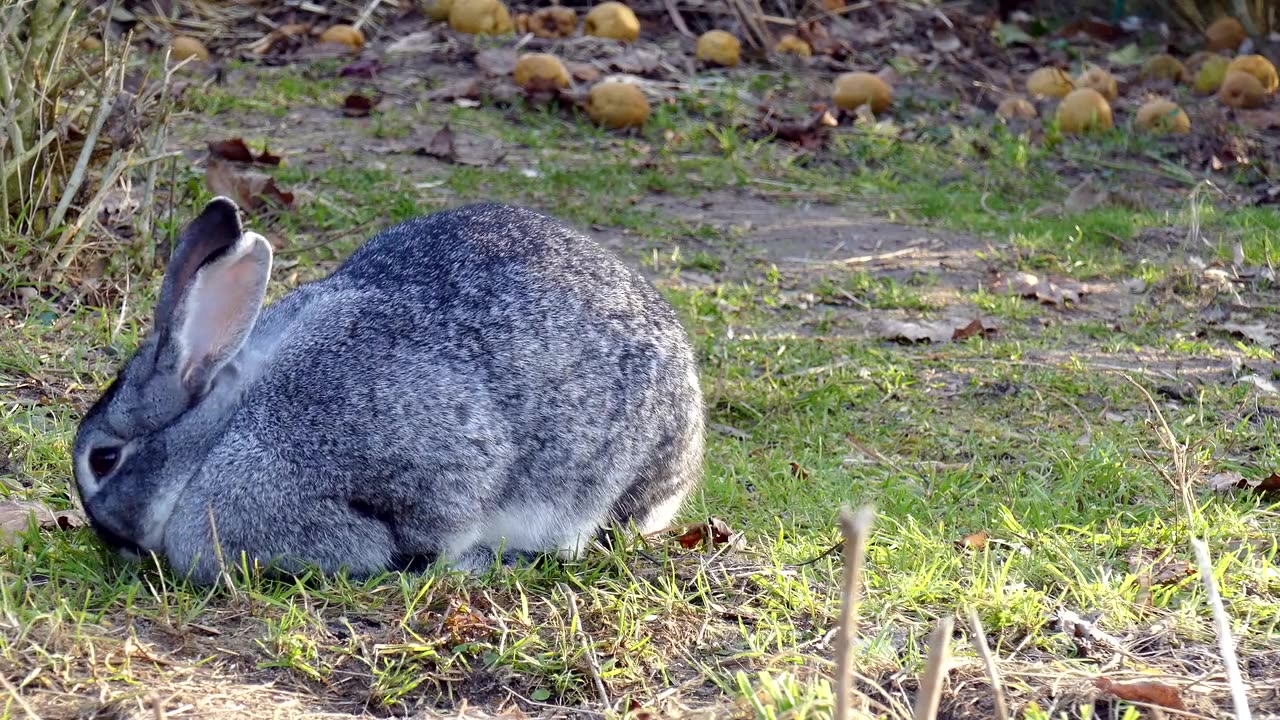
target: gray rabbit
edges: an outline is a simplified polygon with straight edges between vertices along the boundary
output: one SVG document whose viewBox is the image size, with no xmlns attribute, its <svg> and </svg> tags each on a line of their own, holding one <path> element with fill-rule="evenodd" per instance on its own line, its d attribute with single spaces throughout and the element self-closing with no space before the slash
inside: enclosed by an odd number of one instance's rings
<svg viewBox="0 0 1280 720">
<path fill-rule="evenodd" d="M 700 479 L 704 437 L 703 403 L 694 354 L 674 310 L 645 280 L 592 240 L 541 213 L 501 204 L 470 205 L 402 222 L 370 238 L 330 275 L 262 306 L 272 263 L 272 248 L 263 236 L 242 230 L 235 203 L 216 197 L 183 231 L 164 278 L 151 332 L 82 421 L 72 447 L 76 485 L 91 525 L 104 542 L 125 556 L 162 555 L 177 572 L 205 585 L 242 558 L 291 574 L 309 566 L 357 577 L 441 561 L 466 572 L 549 552 L 571 557 L 615 523 L 651 531 L 669 524 Z"/>
</svg>

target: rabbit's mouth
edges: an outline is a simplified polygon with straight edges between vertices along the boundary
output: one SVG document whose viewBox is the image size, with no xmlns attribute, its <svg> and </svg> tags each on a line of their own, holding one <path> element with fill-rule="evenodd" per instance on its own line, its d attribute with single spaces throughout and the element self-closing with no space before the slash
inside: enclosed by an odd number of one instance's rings
<svg viewBox="0 0 1280 720">
<path fill-rule="evenodd" d="M 133 562 L 139 562 L 150 553 L 136 542 L 120 534 L 99 519 L 92 510 L 92 503 L 86 503 L 84 507 L 85 513 L 91 527 L 100 540 L 111 550 L 122 557 Z"/>
</svg>

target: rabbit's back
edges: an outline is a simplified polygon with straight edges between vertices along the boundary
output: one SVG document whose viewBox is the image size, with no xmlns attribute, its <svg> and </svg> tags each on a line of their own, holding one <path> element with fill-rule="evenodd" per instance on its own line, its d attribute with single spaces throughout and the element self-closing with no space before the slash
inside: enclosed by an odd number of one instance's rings
<svg viewBox="0 0 1280 720">
<path fill-rule="evenodd" d="M 279 552 L 295 541 L 322 546 L 324 534 L 354 533 L 351 543 L 383 547 L 367 560 L 370 567 L 408 556 L 464 553 L 470 546 L 500 543 L 519 549 L 550 549 L 581 543 L 581 536 L 609 521 L 636 522 L 648 530 L 669 521 L 701 471 L 702 404 L 693 354 L 674 311 L 641 277 L 590 240 L 542 214 L 502 205 L 475 205 L 404 222 L 371 238 L 328 278 L 300 288 L 264 310 L 251 343 L 259 363 L 240 410 L 206 464 L 218 481 L 195 484 L 196 503 L 238 503 L 227 515 L 246 518 L 243 533 L 292 513 L 310 517 L 317 502 L 334 504 L 328 513 L 352 512 L 354 519 L 331 525 L 319 519 L 309 541 L 278 533 Z"/>
</svg>

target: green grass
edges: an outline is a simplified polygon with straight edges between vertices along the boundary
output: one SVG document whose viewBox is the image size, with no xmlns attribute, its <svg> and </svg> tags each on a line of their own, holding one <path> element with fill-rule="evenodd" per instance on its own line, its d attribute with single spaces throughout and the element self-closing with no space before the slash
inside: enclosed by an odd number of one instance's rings
<svg viewBox="0 0 1280 720">
<path fill-rule="evenodd" d="M 1280 469 L 1280 430 L 1273 399 L 1226 378 L 1231 362 L 1274 362 L 1274 353 L 1215 331 L 1199 333 L 1191 317 L 1215 295 L 1169 258 L 1146 256 L 1130 242 L 1143 228 L 1186 227 L 1192 204 L 1180 200 L 1141 211 L 1110 207 L 1068 216 L 1036 210 L 1065 198 L 1061 153 L 1157 152 L 1161 146 L 1128 147 L 1120 136 L 1047 148 L 1011 131 L 940 131 L 912 143 L 860 130 L 842 132 L 817 156 L 754 140 L 732 123 L 751 112 L 728 88 L 661 107 L 652 127 L 633 139 L 599 131 L 568 112 L 414 107 L 406 117 L 334 123 L 345 139 L 395 138 L 443 123 L 509 144 L 513 160 L 485 168 L 362 155 L 349 162 L 295 148 L 275 174 L 282 187 L 305 190 L 311 198 L 256 229 L 276 239 L 280 263 L 271 293 L 326 271 L 369 233 L 396 220 L 466 200 L 497 199 L 535 204 L 583 227 L 606 228 L 626 239 L 624 254 L 646 270 L 680 313 L 697 346 L 711 424 L 705 481 L 683 514 L 691 522 L 715 515 L 744 536 L 744 548 L 686 549 L 667 539 L 543 567 L 494 572 L 476 581 L 448 573 L 275 581 L 246 571 L 229 587 L 193 589 L 159 565 L 132 566 L 105 555 L 86 530 L 28 532 L 0 553 L 0 657 L 7 678 L 42 716 L 148 706 L 154 691 L 172 712 L 186 703 L 257 718 L 285 697 L 313 712 L 399 714 L 466 701 L 492 709 L 514 699 L 533 714 L 596 703 L 593 663 L 614 708 L 703 709 L 725 717 L 829 717 L 831 635 L 839 610 L 839 557 L 816 558 L 836 542 L 839 507 L 873 502 L 878 518 L 868 553 L 859 671 L 909 702 L 932 623 L 945 614 L 976 607 L 1005 666 L 1010 697 L 1020 717 L 1086 716 L 1088 681 L 1111 654 L 1085 649 L 1053 626 L 1059 609 L 1097 616 L 1100 629 L 1151 649 L 1126 669 L 1184 678 L 1217 670 L 1204 587 L 1194 575 L 1148 589 L 1141 579 L 1166 560 L 1192 561 L 1188 539 L 1205 538 L 1241 653 L 1271 664 L 1280 645 L 1277 506 L 1253 493 L 1214 495 L 1195 479 L 1191 517 L 1162 471 L 1172 466 L 1146 398 L 1116 370 L 1121 367 L 1155 394 L 1175 436 L 1207 474 L 1233 468 L 1255 478 Z M 145 331 L 158 282 L 125 258 L 111 266 L 132 280 L 94 303 L 37 300 L 8 310 L 0 325 L 0 413 L 8 461 L 0 469 L 4 496 L 70 508 L 69 447 L 78 417 Z M 806 200 L 848 200 L 850 209 L 982 236 L 974 268 L 1029 271 L 1097 281 L 1143 278 L 1149 293 L 1129 306 L 1061 311 L 980 287 L 953 284 L 946 269 L 899 278 L 860 266 L 803 272 L 749 259 L 739 231 L 709 225 L 696 210 L 665 212 L 651 201 L 729 190 L 773 192 L 776 214 L 801 213 Z M 335 108 L 347 86 L 327 67 L 299 77 L 237 66 L 247 85 L 206 92 L 199 108 L 215 134 L 225 118 L 276 117 L 297 109 Z M 967 308 L 1001 319 L 998 335 L 935 346 L 896 345 L 864 330 L 879 317 L 928 318 Z M 1207 234 L 1240 240 L 1249 262 L 1278 261 L 1280 221 L 1259 209 L 1218 209 L 1211 202 L 1195 209 Z M 957 679 L 973 679 L 945 702 L 961 718 L 986 691 L 964 637 L 956 637 Z M 1208 363 L 1220 370 L 1178 403 L 1156 393 L 1184 368 Z M 192 170 L 177 210 L 180 221 L 208 198 Z M 1274 289 L 1262 284 L 1241 291 L 1260 316 L 1273 318 Z M 1229 704 L 1217 685 L 1183 690 L 1201 711 Z M 979 530 L 991 537 L 982 549 L 957 545 Z M 1095 711 L 1126 718 L 1128 710 L 1103 703 Z M 20 705 L 6 703 L 0 718 L 24 717 Z"/>
</svg>

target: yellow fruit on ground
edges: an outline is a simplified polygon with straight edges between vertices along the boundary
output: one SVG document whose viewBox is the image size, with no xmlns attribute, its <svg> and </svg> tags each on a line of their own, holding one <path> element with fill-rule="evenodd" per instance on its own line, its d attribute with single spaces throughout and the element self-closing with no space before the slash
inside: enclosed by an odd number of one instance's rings
<svg viewBox="0 0 1280 720">
<path fill-rule="evenodd" d="M 1135 117 L 1135 124 L 1141 129 L 1157 133 L 1171 133 L 1184 134 L 1190 132 L 1191 126 L 1190 120 L 1184 110 L 1175 103 L 1166 99 L 1158 98 L 1149 101 L 1140 107 Z"/>
<path fill-rule="evenodd" d="M 876 75 L 866 72 L 850 72 L 839 75 L 834 82 L 833 93 L 833 100 L 839 108 L 852 112 L 862 105 L 869 105 L 873 114 L 880 114 L 888 108 L 892 99 L 892 90 L 886 82 Z"/>
<path fill-rule="evenodd" d="M 528 17 L 528 31 L 532 33 L 537 37 L 551 39 L 571 37 L 577 30 L 577 16 L 575 11 L 571 8 L 560 6 L 551 6 L 538 9 Z"/>
<path fill-rule="evenodd" d="M 586 104 L 586 113 L 596 124 L 612 129 L 619 129 L 642 126 L 650 116 L 650 105 L 643 93 L 633 84 L 614 81 L 606 81 L 591 87 Z"/>
<path fill-rule="evenodd" d="M 1227 73 L 1217 94 L 1219 101 L 1228 106 L 1239 109 L 1251 109 L 1260 107 L 1266 103 L 1266 93 L 1261 82 L 1255 76 L 1240 70 L 1235 70 Z"/>
<path fill-rule="evenodd" d="M 696 44 L 696 56 L 698 60 L 725 67 L 733 67 L 739 63 L 741 45 L 738 39 L 730 33 L 720 30 L 710 30 L 699 37 Z"/>
<path fill-rule="evenodd" d="M 1274 64 L 1268 59 L 1260 54 L 1238 56 L 1227 65 L 1227 72 L 1238 71 L 1246 72 L 1258 79 L 1264 91 L 1269 94 L 1275 93 L 1280 84 L 1280 77 Z"/>
<path fill-rule="evenodd" d="M 1236 51 L 1247 38 L 1247 32 L 1241 23 L 1233 17 L 1222 17 L 1215 21 L 1206 29 L 1207 47 L 1214 51 L 1225 50 Z"/>
<path fill-rule="evenodd" d="M 633 10 L 623 3 L 611 0 L 593 7 L 584 18 L 583 28 L 584 34 L 594 36 L 632 42 L 638 38 L 640 30 L 639 22 Z"/>
<path fill-rule="evenodd" d="M 81 39 L 78 44 L 79 51 L 91 52 L 100 50 L 104 47 L 102 41 L 96 36 L 89 35 Z"/>
<path fill-rule="evenodd" d="M 806 41 L 793 34 L 787 34 L 782 36 L 774 48 L 774 52 L 778 54 L 794 54 L 801 57 L 810 57 L 812 54 L 812 48 Z"/>
<path fill-rule="evenodd" d="M 358 29 L 351 25 L 339 24 L 328 28 L 319 36 L 319 41 L 323 43 L 333 43 L 346 45 L 354 51 L 360 50 L 365 43 L 364 34 Z"/>
<path fill-rule="evenodd" d="M 518 58 L 513 71 L 513 79 L 516 84 L 527 91 L 532 92 L 566 88 L 570 85 L 570 75 L 563 63 L 553 55 L 545 53 L 529 53 Z"/>
<path fill-rule="evenodd" d="M 476 35 L 502 35 L 514 31 L 514 23 L 506 5 L 500 0 L 454 0 L 449 15 L 449 26 L 456 31 Z"/>
<path fill-rule="evenodd" d="M 1035 119 L 1038 115 L 1037 111 L 1034 105 L 1025 99 L 1020 97 L 1008 97 L 1002 101 L 998 106 L 996 112 L 999 116 L 1007 120 L 1026 119 Z"/>
<path fill-rule="evenodd" d="M 1106 69 L 1098 67 L 1092 67 L 1078 77 L 1075 82 L 1075 86 L 1094 89 L 1110 102 L 1118 96 L 1118 84 L 1114 77 Z"/>
<path fill-rule="evenodd" d="M 191 58 L 201 62 L 209 61 L 210 53 L 201 41 L 189 36 L 177 36 L 172 39 L 170 46 L 170 58 L 175 61 L 181 61 Z"/>
<path fill-rule="evenodd" d="M 1227 58 L 1216 54 L 1205 59 L 1196 74 L 1193 84 L 1193 90 L 1197 93 L 1205 95 L 1217 92 L 1224 80 L 1229 62 Z"/>
<path fill-rule="evenodd" d="M 1111 107 L 1104 96 L 1093 88 L 1079 88 L 1067 94 L 1060 102 L 1057 112 L 1058 126 L 1063 133 L 1078 134 L 1111 129 L 1113 122 Z"/>
<path fill-rule="evenodd" d="M 1186 68 L 1181 62 L 1171 55 L 1167 54 L 1160 54 L 1152 57 L 1144 64 L 1140 71 L 1140 78 L 1147 81 L 1157 80 L 1161 81 L 1178 82 L 1183 80 L 1186 73 Z"/>
<path fill-rule="evenodd" d="M 1055 97 L 1060 98 L 1064 97 L 1074 89 L 1074 83 L 1068 74 L 1060 68 L 1052 67 L 1042 67 L 1031 73 L 1026 82 L 1026 87 L 1029 94 L 1034 97 Z"/>
<path fill-rule="evenodd" d="M 424 12 L 434 21 L 448 21 L 453 4 L 453 0 L 425 0 L 423 7 Z"/>
</svg>

